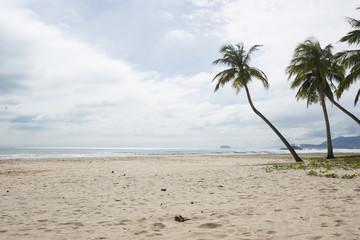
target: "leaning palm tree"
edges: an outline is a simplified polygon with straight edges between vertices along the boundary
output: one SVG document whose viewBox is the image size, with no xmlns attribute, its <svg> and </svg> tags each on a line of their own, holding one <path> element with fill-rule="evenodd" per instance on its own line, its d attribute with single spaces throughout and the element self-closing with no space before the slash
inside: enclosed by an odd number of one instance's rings
<svg viewBox="0 0 360 240">
<path fill-rule="evenodd" d="M 298 100 L 303 99 L 307 99 L 307 106 L 308 106 L 314 103 L 320 103 L 322 107 L 324 117 L 326 126 L 327 144 L 327 158 L 329 159 L 334 158 L 332 144 L 329 120 L 325 101 L 327 94 L 331 93 L 331 88 L 327 80 L 331 74 L 330 70 L 332 63 L 331 45 L 327 45 L 324 49 L 322 49 L 319 42 L 314 42 L 310 40 L 306 40 L 305 42 L 298 45 L 295 50 L 290 64 L 285 71 L 289 74 L 288 79 L 295 77 L 291 84 L 291 88 L 299 88 L 295 98 Z"/>
<path fill-rule="evenodd" d="M 356 80 L 360 78 L 360 50 L 350 50 L 344 51 L 336 55 L 341 62 L 348 69 L 350 69 L 349 73 L 340 83 L 338 87 L 337 94 L 338 99 L 341 96 L 345 89 L 348 89 Z M 349 33 L 340 39 L 340 42 L 346 42 L 350 45 L 356 45 L 360 44 L 360 21 L 352 18 L 348 18 L 348 21 L 354 30 L 349 32 Z M 360 88 L 355 96 L 354 105 L 356 105 L 359 99 L 360 95 Z"/>
<path fill-rule="evenodd" d="M 345 66 L 339 61 L 338 56 L 339 55 L 335 55 L 331 57 L 331 59 L 332 63 L 328 71 L 328 75 L 327 78 L 329 82 L 331 89 L 327 89 L 330 91 L 325 92 L 326 97 L 330 100 L 330 102 L 351 118 L 358 124 L 360 125 L 360 119 L 359 119 L 343 107 L 335 100 L 333 92 L 335 92 L 337 95 L 339 90 L 344 83 L 345 75 L 344 77 L 345 70 Z M 334 86 L 333 81 L 339 83 L 337 88 Z M 339 100 L 340 96 L 338 96 Z"/>
<path fill-rule="evenodd" d="M 245 88 L 248 100 L 250 105 L 252 109 L 260 118 L 266 122 L 269 126 L 277 135 L 285 145 L 288 149 L 294 158 L 296 162 L 302 162 L 302 160 L 297 154 L 293 148 L 275 127 L 254 107 L 247 84 L 254 78 L 259 79 L 263 84 L 266 89 L 269 85 L 268 80 L 264 72 L 254 67 L 250 67 L 249 63 L 251 59 L 251 54 L 257 50 L 261 45 L 256 45 L 251 48 L 248 52 L 246 52 L 242 43 L 235 45 L 235 47 L 231 44 L 223 46 L 220 50 L 220 53 L 223 54 L 223 57 L 218 59 L 212 63 L 216 65 L 219 64 L 223 64 L 231 67 L 220 72 L 214 77 L 212 81 L 217 79 L 218 81 L 215 88 L 215 93 L 220 87 L 229 82 L 231 82 L 233 87 L 238 94 L 241 88 Z"/>
</svg>

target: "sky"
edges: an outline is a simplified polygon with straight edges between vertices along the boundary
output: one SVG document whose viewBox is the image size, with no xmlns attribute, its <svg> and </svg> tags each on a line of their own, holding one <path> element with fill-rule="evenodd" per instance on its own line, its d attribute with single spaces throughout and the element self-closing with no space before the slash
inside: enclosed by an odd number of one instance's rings
<svg viewBox="0 0 360 240">
<path fill-rule="evenodd" d="M 225 67 L 211 64 L 215 60 L 221 57 L 219 50 L 223 45 L 243 42 L 247 49 L 256 44 L 264 45 L 252 57 L 252 65 L 261 69 L 268 76 L 270 87 L 267 91 L 256 78 L 249 85 L 254 104 L 278 129 L 293 144 L 312 143 L 317 144 L 326 140 L 324 118 L 320 105 L 307 106 L 305 101 L 295 101 L 296 90 L 291 89 L 285 70 L 289 64 L 296 46 L 307 39 L 316 39 L 324 46 L 332 43 L 334 52 L 352 48 L 338 40 L 352 29 L 345 17 L 360 18 L 359 3 L 354 0 L 195 0 L 82 0 L 0 0 L 0 146 L 91 147 L 188 148 L 217 148 L 221 145 L 228 145 L 236 149 L 252 150 L 282 147 L 282 143 L 267 125 L 251 109 L 243 90 L 237 95 L 229 85 L 214 93 L 213 77 Z M 360 135 L 360 129 L 357 123 L 328 102 L 328 107 L 332 137 Z M 356 82 L 350 90 L 345 92 L 339 102 L 345 108 L 359 117 L 359 106 L 354 107 L 353 101 L 360 82 Z"/>
</svg>

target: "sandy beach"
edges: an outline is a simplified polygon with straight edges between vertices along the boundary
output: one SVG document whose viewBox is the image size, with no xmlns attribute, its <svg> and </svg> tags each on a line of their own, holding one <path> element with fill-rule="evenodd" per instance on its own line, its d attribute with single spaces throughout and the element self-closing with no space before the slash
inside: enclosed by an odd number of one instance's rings
<svg viewBox="0 0 360 240">
<path fill-rule="evenodd" d="M 360 239 L 360 177 L 352 179 L 337 179 L 308 176 L 304 170 L 294 170 L 266 172 L 264 167 L 277 163 L 292 163 L 291 157 L 286 155 L 247 155 L 245 156 L 190 156 L 54 159 L 34 159 L 0 160 L 1 209 L 0 218 L 0 239 L 50 239 L 55 240 L 78 239 L 219 239 Z M 173 218 L 180 215 L 188 221 L 178 222 Z"/>
</svg>

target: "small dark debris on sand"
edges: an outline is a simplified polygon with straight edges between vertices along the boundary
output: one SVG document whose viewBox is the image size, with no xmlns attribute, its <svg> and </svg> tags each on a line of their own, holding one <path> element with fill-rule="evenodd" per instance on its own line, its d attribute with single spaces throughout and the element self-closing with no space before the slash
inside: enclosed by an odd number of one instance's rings
<svg viewBox="0 0 360 240">
<path fill-rule="evenodd" d="M 180 222 L 184 222 L 190 220 L 190 219 L 182 217 L 181 215 L 177 215 L 179 216 L 175 216 L 174 219 L 175 221 Z"/>
</svg>

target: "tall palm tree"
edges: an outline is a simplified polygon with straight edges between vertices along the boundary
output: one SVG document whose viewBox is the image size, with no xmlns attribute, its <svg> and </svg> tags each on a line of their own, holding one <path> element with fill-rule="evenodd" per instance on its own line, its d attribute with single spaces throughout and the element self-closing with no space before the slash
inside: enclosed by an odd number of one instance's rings
<svg viewBox="0 0 360 240">
<path fill-rule="evenodd" d="M 338 99 L 341 96 L 345 89 L 348 89 L 356 80 L 360 78 L 360 50 L 352 50 L 344 51 L 336 55 L 336 56 L 346 68 L 350 70 L 349 74 L 341 81 L 338 87 L 337 94 Z M 348 21 L 354 30 L 349 32 L 345 36 L 340 39 L 340 42 L 346 42 L 350 45 L 358 45 L 360 42 L 360 21 L 352 18 L 348 18 Z M 356 105 L 359 99 L 360 95 L 360 88 L 357 93 L 354 101 L 354 105 Z"/>
<path fill-rule="evenodd" d="M 295 77 L 291 84 L 291 88 L 299 88 L 295 98 L 298 100 L 303 99 L 307 99 L 307 104 L 308 106 L 314 103 L 320 103 L 322 107 L 324 117 L 326 126 L 327 144 L 327 158 L 329 159 L 334 158 L 332 144 L 329 120 L 325 101 L 326 99 L 326 95 L 331 92 L 331 88 L 328 82 L 328 79 L 331 74 L 330 70 L 332 63 L 331 45 L 327 45 L 324 49 L 322 49 L 319 42 L 314 42 L 310 40 L 306 40 L 305 42 L 298 45 L 295 50 L 290 64 L 285 71 L 289 74 L 288 79 Z"/>
<path fill-rule="evenodd" d="M 238 94 L 241 88 L 245 88 L 247 96 L 248 101 L 252 109 L 260 118 L 266 122 L 269 126 L 278 136 L 288 149 L 294 158 L 296 162 L 302 162 L 302 160 L 297 154 L 293 148 L 275 127 L 254 107 L 247 84 L 254 78 L 260 80 L 263 84 L 266 89 L 269 85 L 268 80 L 264 72 L 256 68 L 249 66 L 249 63 L 251 59 L 251 54 L 257 50 L 261 45 L 255 45 L 247 52 L 246 52 L 242 43 L 241 43 L 234 46 L 230 44 L 224 46 L 220 49 L 220 53 L 224 56 L 218 59 L 213 62 L 215 65 L 219 64 L 223 64 L 231 67 L 220 72 L 214 77 L 212 81 L 217 79 L 218 81 L 215 88 L 215 92 L 222 86 L 231 81 L 233 87 Z"/>
</svg>

